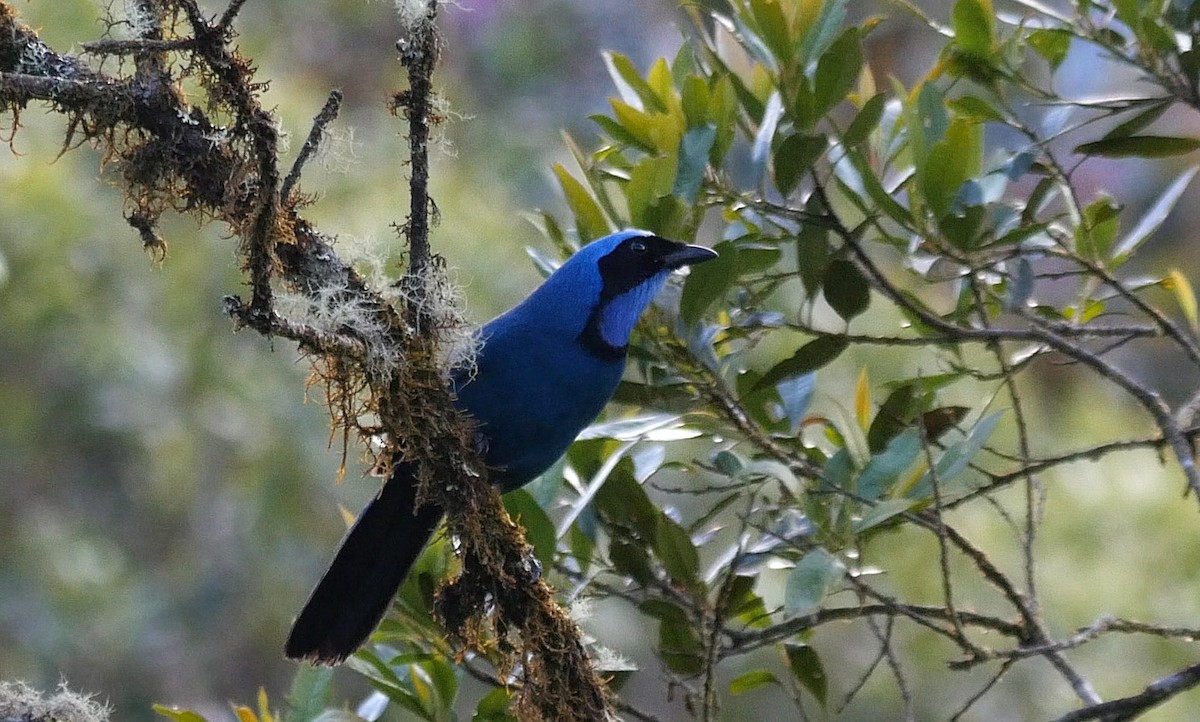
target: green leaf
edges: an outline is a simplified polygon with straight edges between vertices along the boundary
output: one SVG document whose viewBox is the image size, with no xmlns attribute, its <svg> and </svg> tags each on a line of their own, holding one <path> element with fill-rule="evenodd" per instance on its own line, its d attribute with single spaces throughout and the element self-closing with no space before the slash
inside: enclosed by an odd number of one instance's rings
<svg viewBox="0 0 1200 722">
<path fill-rule="evenodd" d="M 1200 147 L 1200 139 L 1194 138 L 1142 135 L 1136 136 L 1106 138 L 1077 146 L 1074 152 L 1085 155 L 1114 158 L 1136 157 L 1151 158 L 1168 157 L 1187 154 Z"/>
<path fill-rule="evenodd" d="M 917 123 L 914 127 L 910 126 L 910 130 L 916 135 L 923 140 L 922 146 L 926 151 L 935 144 L 943 140 L 950 126 L 950 117 L 946 110 L 946 104 L 943 96 L 934 84 L 926 82 L 921 85 L 916 104 Z"/>
<path fill-rule="evenodd" d="M 1112 0 L 1112 6 L 1116 10 L 1117 18 L 1123 23 L 1136 31 L 1139 26 L 1141 0 Z"/>
<path fill-rule="evenodd" d="M 987 101 L 973 95 L 966 95 L 948 101 L 946 105 L 958 115 L 973 119 L 980 122 L 993 122 L 1006 123 L 1008 119 L 1006 115 Z"/>
<path fill-rule="evenodd" d="M 789 61 L 793 52 L 793 44 L 788 32 L 789 24 L 778 0 L 751 0 L 750 5 L 761 38 L 766 44 L 781 66 Z"/>
<path fill-rule="evenodd" d="M 966 469 L 971 461 L 980 451 L 995 429 L 1004 411 L 996 411 L 980 419 L 963 440 L 950 445 L 935 462 L 933 469 L 925 472 L 905 495 L 908 499 L 925 499 L 933 496 L 933 474 L 936 473 L 938 483 L 943 494 L 947 492 L 947 485 Z"/>
<path fill-rule="evenodd" d="M 808 300 L 814 298 L 820 290 L 829 262 L 830 253 L 829 234 L 827 230 L 815 224 L 804 224 L 796 235 L 796 248 L 798 271 Z M 706 263 L 698 267 L 703 268 Z"/>
<path fill-rule="evenodd" d="M 1052 72 L 1056 71 L 1065 59 L 1069 51 L 1073 34 L 1068 30 L 1056 28 L 1034 30 L 1026 40 L 1033 49 L 1047 61 Z"/>
<path fill-rule="evenodd" d="M 885 495 L 897 481 L 901 474 L 911 467 L 920 455 L 922 449 L 920 431 L 914 428 L 901 433 L 890 441 L 884 450 L 872 456 L 860 474 L 857 483 L 857 494 L 866 500 L 873 501 Z"/>
<path fill-rule="evenodd" d="M 699 559 L 697 551 L 685 529 L 668 517 L 663 514 L 657 521 L 654 543 L 654 551 L 671 577 L 678 583 L 690 586 L 696 586 L 699 566 Z"/>
<path fill-rule="evenodd" d="M 636 95 L 647 110 L 658 112 L 666 112 L 667 108 L 659 96 L 646 81 L 629 58 L 622 54 L 609 51 L 602 54 L 609 69 L 610 75 L 618 87 L 623 84 L 627 85 Z"/>
<path fill-rule="evenodd" d="M 170 718 L 176 722 L 207 722 L 206 718 L 193 711 L 167 707 L 160 704 L 153 704 L 152 709 L 159 715 Z"/>
<path fill-rule="evenodd" d="M 512 691 L 504 687 L 497 687 L 482 698 L 478 704 L 472 718 L 472 722 L 517 722 L 516 717 L 509 711 L 513 697 Z"/>
<path fill-rule="evenodd" d="M 603 236 L 609 233 L 611 229 L 600 207 L 584 185 L 570 174 L 561 164 L 555 163 L 553 168 L 562 188 L 567 202 L 575 218 L 581 241 L 586 242 Z"/>
<path fill-rule="evenodd" d="M 290 711 L 287 717 L 288 722 L 312 722 L 325 710 L 331 698 L 332 690 L 333 668 L 321 666 L 316 667 L 304 664 L 298 666 L 287 698 Z"/>
<path fill-rule="evenodd" d="M 1095 260 L 1107 259 L 1114 243 L 1119 227 L 1119 218 L 1121 207 L 1109 196 L 1102 196 L 1084 208 L 1082 223 L 1076 228 L 1076 245 L 1079 252 L 1086 257 Z"/>
<path fill-rule="evenodd" d="M 703 669 L 703 647 L 696 629 L 686 620 L 662 621 L 659 628 L 660 657 L 670 670 L 687 676 L 696 675 Z"/>
<path fill-rule="evenodd" d="M 753 670 L 739 676 L 731 681 L 729 685 L 729 690 L 732 695 L 740 695 L 761 687 L 772 684 L 779 684 L 778 678 L 772 673 L 766 670 Z"/>
<path fill-rule="evenodd" d="M 831 307 L 844 319 L 848 322 L 865 311 L 868 307 L 870 299 L 870 288 L 867 280 L 853 263 L 843 258 L 831 262 L 826 271 L 822 285 L 823 295 Z"/>
<path fill-rule="evenodd" d="M 1173 104 L 1173 99 L 1166 99 L 1159 102 L 1153 103 L 1148 107 L 1128 120 L 1120 124 L 1105 134 L 1104 139 L 1122 138 L 1131 136 L 1149 126 L 1163 115 Z"/>
<path fill-rule="evenodd" d="M 816 118 L 822 117 L 842 101 L 854 87 L 862 70 L 863 58 L 858 28 L 852 26 L 844 32 L 820 58 L 814 78 L 812 115 Z"/>
<path fill-rule="evenodd" d="M 1128 236 L 1117 244 L 1113 252 L 1114 260 L 1125 260 L 1137 250 L 1164 222 L 1200 168 L 1192 167 L 1180 174 L 1159 196 L 1152 206 L 1148 209 Z"/>
<path fill-rule="evenodd" d="M 714 302 L 721 298 L 737 279 L 739 274 L 738 249 L 733 241 L 723 241 L 712 247 L 718 257 L 690 269 L 680 298 L 680 317 L 687 326 L 695 325 Z"/>
<path fill-rule="evenodd" d="M 818 609 L 831 589 L 843 578 L 846 569 L 841 560 L 822 547 L 816 547 L 805 554 L 789 575 L 785 589 L 784 600 L 785 611 L 790 615 L 803 615 L 812 613 Z"/>
<path fill-rule="evenodd" d="M 784 644 L 784 650 L 788 663 L 793 675 L 814 697 L 823 708 L 826 704 L 828 684 L 828 679 L 815 649 L 808 645 L 802 644 Z"/>
<path fill-rule="evenodd" d="M 853 525 L 853 534 L 860 535 L 872 529 L 881 525 L 891 519 L 910 510 L 915 505 L 919 503 L 911 499 L 887 499 L 875 503 L 863 517 Z"/>
<path fill-rule="evenodd" d="M 920 405 L 920 398 L 916 394 L 916 386 L 911 383 L 904 383 L 895 387 L 882 404 L 868 430 L 867 439 L 869 448 L 872 453 L 879 453 L 887 446 L 888 442 L 904 430 L 913 421 Z"/>
<path fill-rule="evenodd" d="M 614 538 L 609 545 L 609 558 L 615 570 L 620 574 L 630 578 L 644 586 L 650 584 L 654 577 L 648 554 L 645 547 L 640 543 L 636 543 L 623 538 Z"/>
<path fill-rule="evenodd" d="M 849 341 L 842 335 L 821 335 L 801 347 L 793 356 L 778 363 L 766 372 L 755 385 L 755 389 L 766 388 L 796 376 L 814 371 L 831 362 L 847 348 Z"/>
<path fill-rule="evenodd" d="M 655 529 L 661 513 L 650 500 L 644 489 L 634 478 L 632 462 L 627 456 L 621 460 L 597 493 L 594 502 L 596 509 L 613 523 L 634 530 L 646 541 L 656 538 Z"/>
<path fill-rule="evenodd" d="M 878 208 L 898 223 L 906 227 L 913 225 L 913 219 L 910 211 L 894 199 L 883 186 L 876 174 L 870 167 L 864 155 L 858 149 L 849 149 L 846 156 L 858 171 L 863 185 L 868 195 Z"/>
<path fill-rule="evenodd" d="M 1187 277 L 1179 269 L 1170 269 L 1167 278 L 1163 280 L 1163 286 L 1173 293 L 1188 322 L 1193 334 L 1200 333 L 1200 312 L 1198 308 L 1197 299 L 1192 286 Z"/>
<path fill-rule="evenodd" d="M 806 64 L 820 57 L 843 25 L 850 0 L 822 0 L 819 4 L 819 13 L 810 12 L 811 5 L 807 3 L 799 14 L 797 26 L 797 35 L 802 38 L 800 57 Z"/>
<path fill-rule="evenodd" d="M 552 521 L 530 492 L 524 489 L 519 489 L 503 495 L 502 500 L 509 515 L 524 527 L 526 538 L 533 547 L 535 555 L 545 568 L 553 563 L 556 546 L 556 531 Z"/>
<path fill-rule="evenodd" d="M 784 139 L 776 149 L 773 160 L 776 184 L 782 196 L 789 196 L 805 173 L 809 171 L 828 147 L 827 139 L 821 135 L 793 134 Z"/>
<path fill-rule="evenodd" d="M 605 134 L 618 144 L 650 153 L 656 152 L 655 148 L 630 132 L 625 127 L 615 120 L 602 114 L 593 114 L 588 117 L 598 125 Z"/>
<path fill-rule="evenodd" d="M 630 219 L 636 227 L 655 229 L 655 225 L 649 221 L 662 199 L 672 196 L 677 170 L 676 159 L 670 155 L 644 157 L 630 172 L 630 177 L 624 189 L 629 208 Z"/>
<path fill-rule="evenodd" d="M 762 598 L 754 592 L 755 583 L 757 578 L 753 576 L 739 575 L 734 577 L 728 596 L 728 613 L 735 616 L 744 623 L 752 627 L 761 628 L 770 626 L 771 620 Z M 735 498 L 741 498 L 739 493 Z"/>
<path fill-rule="evenodd" d="M 978 58 L 988 58 L 993 55 L 996 37 L 995 24 L 995 15 L 991 0 L 958 0 L 953 10 L 953 25 L 955 33 L 955 44 L 962 53 Z"/>
<path fill-rule="evenodd" d="M 690 204 L 696 204 L 709 160 L 709 155 L 716 137 L 716 126 L 705 125 L 692 128 L 685 133 L 680 143 L 678 166 L 672 193 Z"/>
<path fill-rule="evenodd" d="M 881 119 L 886 103 L 886 98 L 883 93 L 879 93 L 869 99 L 863 106 L 841 137 L 844 146 L 853 146 L 863 142 L 876 127 Z"/>
<path fill-rule="evenodd" d="M 919 168 L 919 177 L 926 200 L 938 218 L 949 216 L 960 188 L 967 180 L 979 174 L 983 155 L 983 126 L 968 117 L 956 116 L 947 128 L 946 137 L 931 148 L 923 166 Z"/>
</svg>

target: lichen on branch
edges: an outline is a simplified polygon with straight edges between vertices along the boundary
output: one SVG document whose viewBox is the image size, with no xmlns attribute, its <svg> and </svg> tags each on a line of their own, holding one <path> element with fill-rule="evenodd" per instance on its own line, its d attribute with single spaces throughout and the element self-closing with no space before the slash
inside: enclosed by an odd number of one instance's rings
<svg viewBox="0 0 1200 722">
<path fill-rule="evenodd" d="M 294 340 L 313 363 L 314 381 L 325 386 L 332 418 L 347 440 L 357 436 L 380 473 L 400 458 L 418 463 L 423 498 L 448 510 L 448 532 L 460 542 L 462 572 L 440 592 L 437 610 L 451 636 L 465 646 L 502 651 L 501 674 L 520 673 L 518 711 L 524 719 L 599 720 L 613 717 L 610 702 L 578 629 L 542 579 L 519 527 L 510 520 L 478 457 L 474 427 L 454 406 L 448 383 L 452 363 L 470 363 L 469 335 L 443 264 L 428 242 L 434 207 L 428 192 L 430 126 L 436 119 L 431 81 L 439 48 L 436 0 L 399 3 L 406 36 L 397 46 L 409 80 L 407 89 L 394 95 L 393 109 L 408 122 L 410 212 L 399 226 L 408 245 L 408 271 L 397 281 L 361 273 L 330 238 L 307 222 L 300 213 L 309 199 L 298 190 L 304 165 L 336 117 L 342 99 L 335 92 L 318 115 L 300 155 L 283 176 L 276 118 L 258 101 L 265 84 L 233 44 L 232 24 L 242 2 L 232 2 L 218 20 L 209 19 L 194 0 L 134 0 L 128 4 L 133 37 L 101 39 L 83 46 L 92 56 L 118 59 L 116 72 L 104 72 L 80 57 L 56 52 L 20 21 L 11 4 L 0 0 L 0 128 L 7 115 L 9 136 L 18 131 L 20 111 L 32 103 L 44 104 L 69 119 L 63 150 L 85 142 L 102 150 L 107 174 L 125 190 L 124 216 L 148 250 L 163 257 L 166 247 L 157 220 L 169 210 L 224 224 L 237 240 L 251 299 L 230 295 L 224 306 L 239 327 Z M 180 88 L 198 87 L 200 96 L 192 102 Z"/>
</svg>

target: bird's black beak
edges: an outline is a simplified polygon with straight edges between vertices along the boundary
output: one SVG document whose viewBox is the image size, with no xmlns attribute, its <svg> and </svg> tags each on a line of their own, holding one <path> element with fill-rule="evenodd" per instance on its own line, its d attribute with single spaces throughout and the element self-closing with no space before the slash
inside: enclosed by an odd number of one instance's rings
<svg viewBox="0 0 1200 722">
<path fill-rule="evenodd" d="M 717 258 L 718 254 L 711 249 L 701 246 L 680 244 L 678 248 L 672 250 L 662 257 L 664 268 L 675 269 L 700 263 Z"/>
</svg>

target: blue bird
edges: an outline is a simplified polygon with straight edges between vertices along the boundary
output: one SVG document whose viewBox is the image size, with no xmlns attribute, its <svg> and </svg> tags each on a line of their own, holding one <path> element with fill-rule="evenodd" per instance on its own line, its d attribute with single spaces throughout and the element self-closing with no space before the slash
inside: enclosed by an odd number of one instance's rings
<svg viewBox="0 0 1200 722">
<path fill-rule="evenodd" d="M 506 492 L 532 481 L 562 456 L 581 430 L 596 418 L 615 391 L 624 371 L 628 339 L 639 319 L 673 270 L 717 257 L 711 249 L 670 241 L 643 230 L 625 230 L 589 243 L 570 258 L 522 303 L 482 327 L 474 372 L 453 378 L 456 404 L 477 420 L 488 477 Z M 443 518 L 443 510 L 430 502 L 416 506 L 415 465 L 400 462 L 380 492 L 361 513 L 294 624 L 285 647 L 287 657 L 329 664 L 339 663 L 358 648 L 378 624 L 396 592 Z"/>
</svg>

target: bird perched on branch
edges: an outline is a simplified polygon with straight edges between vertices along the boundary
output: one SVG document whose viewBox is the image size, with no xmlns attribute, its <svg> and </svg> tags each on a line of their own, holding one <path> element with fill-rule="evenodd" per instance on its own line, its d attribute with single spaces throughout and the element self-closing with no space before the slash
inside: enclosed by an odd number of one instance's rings
<svg viewBox="0 0 1200 722">
<path fill-rule="evenodd" d="M 456 404 L 478 421 L 489 478 L 506 492 L 532 481 L 562 456 L 581 430 L 596 418 L 615 391 L 623 373 L 629 335 L 673 270 L 717 257 L 711 249 L 671 241 L 642 230 L 625 230 L 589 243 L 569 259 L 523 302 L 484 326 L 479 333 L 480 346 L 473 375 L 455 379 Z M 401 463 L 359 516 L 296 621 L 286 644 L 287 657 L 336 664 L 354 652 L 378 625 L 391 600 L 443 518 L 443 510 L 432 503 L 416 504 L 417 485 L 413 463 Z"/>
</svg>

